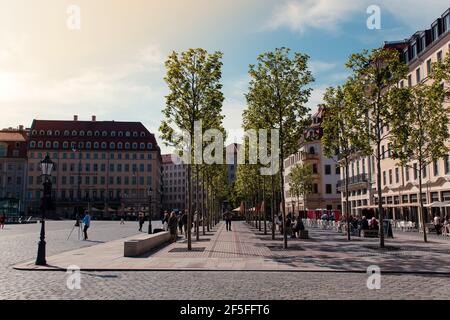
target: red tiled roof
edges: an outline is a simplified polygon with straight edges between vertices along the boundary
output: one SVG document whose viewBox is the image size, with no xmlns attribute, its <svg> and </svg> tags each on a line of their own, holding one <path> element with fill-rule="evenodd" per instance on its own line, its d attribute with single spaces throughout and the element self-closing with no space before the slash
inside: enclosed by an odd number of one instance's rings
<svg viewBox="0 0 450 320">
<path fill-rule="evenodd" d="M 0 131 L 0 142 L 25 142 L 26 140 L 26 135 L 19 132 L 4 132 Z"/>
</svg>

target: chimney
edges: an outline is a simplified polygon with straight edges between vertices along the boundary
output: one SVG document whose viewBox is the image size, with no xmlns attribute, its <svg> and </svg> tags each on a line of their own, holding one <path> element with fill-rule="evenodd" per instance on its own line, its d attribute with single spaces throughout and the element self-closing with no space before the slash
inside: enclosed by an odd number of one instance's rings
<svg viewBox="0 0 450 320">
<path fill-rule="evenodd" d="M 94 115 L 92 115 L 92 122 L 95 122 L 96 120 L 96 116 Z"/>
<path fill-rule="evenodd" d="M 19 131 L 23 131 L 24 130 L 24 126 L 23 125 L 19 125 Z"/>
<path fill-rule="evenodd" d="M 73 121 L 78 121 L 78 115 L 74 115 L 73 117 Z"/>
</svg>

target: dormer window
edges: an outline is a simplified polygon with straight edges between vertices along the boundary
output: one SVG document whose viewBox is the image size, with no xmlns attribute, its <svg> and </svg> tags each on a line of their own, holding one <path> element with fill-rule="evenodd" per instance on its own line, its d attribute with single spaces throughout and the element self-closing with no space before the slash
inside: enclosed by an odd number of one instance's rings
<svg viewBox="0 0 450 320">
<path fill-rule="evenodd" d="M 102 131 L 102 135 L 103 137 L 107 137 L 107 131 Z"/>
<path fill-rule="evenodd" d="M 432 28 L 432 37 L 433 41 L 436 41 L 438 39 L 439 35 L 439 33 L 438 24 L 436 23 Z"/>
<path fill-rule="evenodd" d="M 46 135 L 45 134 L 45 131 L 44 130 L 40 130 L 39 134 L 42 136 Z"/>
<path fill-rule="evenodd" d="M 129 131 L 128 130 L 125 134 L 126 137 L 130 137 L 131 135 Z"/>
<path fill-rule="evenodd" d="M 87 131 L 87 136 L 89 136 L 89 137 L 93 135 L 92 131 Z"/>
<path fill-rule="evenodd" d="M 76 130 L 73 130 L 72 132 L 72 136 L 77 136 L 77 134 L 78 134 Z"/>
<path fill-rule="evenodd" d="M 133 133 L 133 137 L 138 137 L 138 133 L 136 131 L 134 132 Z"/>
<path fill-rule="evenodd" d="M 140 135 L 141 137 L 145 137 L 145 132 L 141 132 Z"/>
<path fill-rule="evenodd" d="M 446 32 L 450 30 L 450 13 L 449 13 L 445 15 L 443 19 L 443 26 L 444 32 Z"/>
<path fill-rule="evenodd" d="M 60 131 L 58 130 L 55 131 L 55 136 L 60 136 Z"/>
<path fill-rule="evenodd" d="M 84 131 L 80 131 L 79 135 L 81 136 L 85 136 L 85 132 Z"/>
<path fill-rule="evenodd" d="M 95 131 L 94 134 L 95 138 L 96 137 L 100 136 L 100 132 L 99 131 Z"/>
<path fill-rule="evenodd" d="M 121 131 L 118 132 L 118 137 L 123 137 L 123 132 Z"/>
<path fill-rule="evenodd" d="M 32 133 L 32 135 L 37 135 L 38 134 L 37 130 L 33 130 Z"/>
<path fill-rule="evenodd" d="M 417 44 L 418 43 L 414 42 L 411 47 L 412 59 L 414 59 L 417 55 Z"/>
<path fill-rule="evenodd" d="M 115 137 L 116 136 L 116 132 L 114 131 L 111 132 L 111 137 Z"/>
<path fill-rule="evenodd" d="M 47 136 L 51 136 L 52 135 L 52 131 L 50 130 L 47 131 Z"/>
<path fill-rule="evenodd" d="M 64 131 L 64 136 L 69 136 L 70 134 L 71 133 L 67 130 Z"/>
</svg>

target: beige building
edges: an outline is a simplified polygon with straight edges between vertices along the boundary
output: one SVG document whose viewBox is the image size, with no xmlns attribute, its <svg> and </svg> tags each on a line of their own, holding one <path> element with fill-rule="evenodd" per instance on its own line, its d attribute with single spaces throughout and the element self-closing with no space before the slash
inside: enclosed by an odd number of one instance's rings
<svg viewBox="0 0 450 320">
<path fill-rule="evenodd" d="M 416 33 L 408 40 L 396 42 L 387 42 L 385 46 L 395 48 L 401 52 L 403 59 L 410 69 L 406 79 L 400 81 L 399 86 L 413 86 L 421 82 L 427 82 L 431 71 L 432 63 L 444 59 L 449 52 L 450 44 L 450 9 L 432 24 L 430 29 Z M 392 159 L 389 140 L 382 147 L 383 156 L 381 161 L 382 185 L 382 200 L 388 218 L 396 220 L 405 220 L 419 222 L 419 194 L 418 177 L 412 167 L 418 165 L 411 162 L 410 167 L 398 167 L 398 161 Z M 352 214 L 372 216 L 376 211 L 377 199 L 375 167 L 376 163 L 374 157 L 359 157 L 355 154 L 355 160 L 351 163 L 350 174 L 350 191 L 349 198 Z M 430 221 L 435 214 L 443 216 L 450 215 L 450 207 L 433 206 L 438 202 L 450 202 L 450 168 L 449 155 L 427 166 L 423 179 L 423 190 L 422 197 L 427 205 L 434 204 L 425 211 L 426 222 Z M 385 133 L 389 132 L 390 128 L 386 126 Z M 345 201 L 343 196 L 343 206 L 345 206 Z"/>
<path fill-rule="evenodd" d="M 149 186 L 152 190 L 152 214 L 159 214 L 161 201 L 161 159 L 159 147 L 154 136 L 139 122 L 97 121 L 94 115 L 90 121 L 80 121 L 76 115 L 72 121 L 34 120 L 30 131 L 28 157 L 29 161 L 27 193 L 31 211 L 39 211 L 39 204 L 42 194 L 42 179 L 39 164 L 44 157 L 48 153 L 55 166 L 52 174 L 53 194 L 57 213 L 66 216 L 72 216 L 76 211 L 89 206 L 93 211 L 106 216 L 123 211 L 133 214 L 137 211 L 148 206 L 149 200 Z"/>
<path fill-rule="evenodd" d="M 162 178 L 163 186 L 162 209 L 169 211 L 175 210 L 182 211 L 186 209 L 186 190 L 187 166 L 181 162 L 180 158 L 174 154 L 166 154 L 162 156 Z"/>
<path fill-rule="evenodd" d="M 334 210 L 341 210 L 341 196 L 337 186 L 338 181 L 340 177 L 340 168 L 335 159 L 331 159 L 324 156 L 321 140 L 322 134 L 321 121 L 323 113 L 323 109 L 320 105 L 318 110 L 312 117 L 312 124 L 305 131 L 303 140 L 297 153 L 290 156 L 284 161 L 285 169 L 284 173 L 285 181 L 285 194 L 286 208 L 287 212 L 297 212 L 305 210 L 315 210 L 319 209 Z M 298 199 L 290 195 L 289 188 L 289 174 L 294 165 L 308 164 L 312 166 L 313 172 L 313 187 L 312 193 Z"/>
</svg>

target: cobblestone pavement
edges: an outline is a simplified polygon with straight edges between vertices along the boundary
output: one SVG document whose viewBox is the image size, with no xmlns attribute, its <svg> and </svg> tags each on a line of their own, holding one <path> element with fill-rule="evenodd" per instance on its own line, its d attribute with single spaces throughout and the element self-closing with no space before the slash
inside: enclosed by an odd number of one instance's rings
<svg viewBox="0 0 450 320">
<path fill-rule="evenodd" d="M 450 299 L 450 282 L 447 276 L 417 275 L 408 274 L 382 275 L 380 290 L 370 290 L 366 288 L 367 275 L 360 273 L 311 272 L 305 273 L 283 272 L 180 272 L 152 271 L 138 272 L 81 272 L 81 290 L 69 290 L 66 285 L 67 275 L 63 272 L 51 272 L 19 271 L 12 269 L 12 265 L 35 258 L 39 229 L 39 224 L 7 226 L 5 230 L 0 230 L 0 299 L 183 299 L 187 300 L 208 299 L 430 299 Z M 67 237 L 74 222 L 48 222 L 47 227 L 47 250 L 49 255 L 123 237 L 130 236 L 137 233 L 137 223 L 127 222 L 123 227 L 117 222 L 94 222 L 90 234 L 91 242 L 78 241 L 74 235 L 68 241 Z"/>
</svg>

